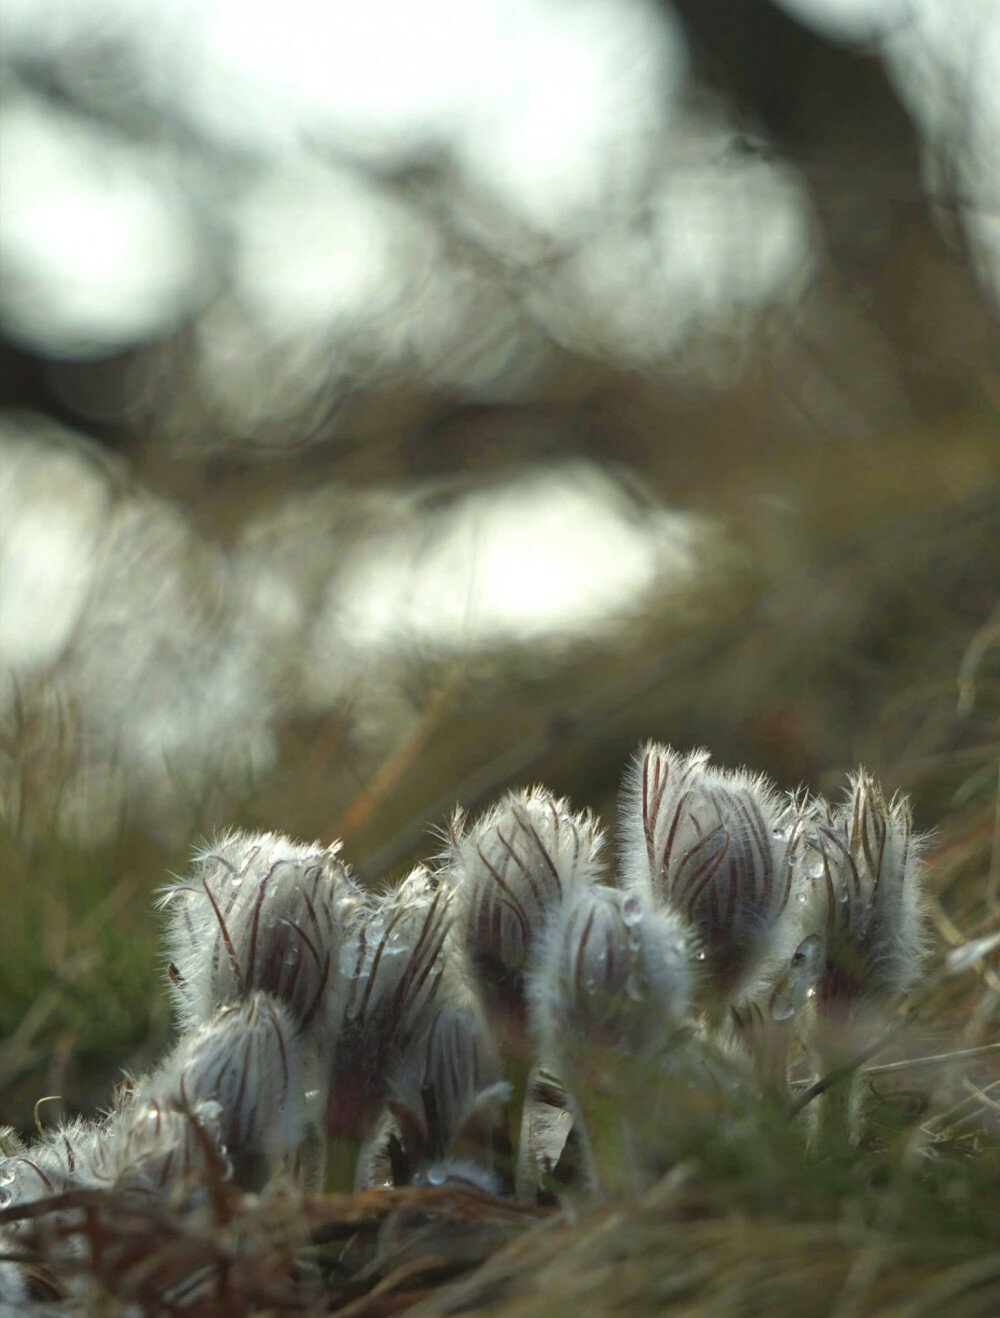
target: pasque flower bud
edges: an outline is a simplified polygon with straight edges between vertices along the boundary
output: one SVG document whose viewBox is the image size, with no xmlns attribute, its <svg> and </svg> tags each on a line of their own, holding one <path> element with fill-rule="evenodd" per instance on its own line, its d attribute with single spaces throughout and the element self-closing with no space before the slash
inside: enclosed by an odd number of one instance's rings
<svg viewBox="0 0 1000 1318">
<path fill-rule="evenodd" d="M 851 777 L 846 805 L 819 823 L 811 839 L 813 860 L 807 867 L 822 915 L 821 935 L 825 948 L 825 963 L 816 986 L 816 1005 L 819 1016 L 834 1022 L 847 1022 L 867 1006 L 875 1006 L 909 990 L 918 978 L 926 950 L 920 889 L 920 857 L 922 840 L 914 835 L 909 800 L 898 794 L 887 802 L 875 779 L 863 769 Z"/>
<path fill-rule="evenodd" d="M 495 1188 L 501 1183 L 492 1170 L 496 1146 L 511 1088 L 501 1080 L 499 1059 L 484 1018 L 475 1001 L 466 994 L 457 993 L 455 999 L 439 1005 L 425 1034 L 399 1063 L 387 1084 L 387 1115 L 365 1183 L 443 1184 L 457 1167 L 463 1170 L 454 1174 L 465 1181 L 472 1170 L 481 1177 L 484 1187 Z"/>
<path fill-rule="evenodd" d="M 594 883 L 601 873 L 599 855 L 604 837 L 590 813 L 573 814 L 568 804 L 540 788 L 510 794 L 467 829 L 461 814 L 453 822 L 448 866 L 458 895 L 457 931 L 493 1020 L 507 1023 L 507 1033 L 519 1034 L 525 1014 L 524 978 L 533 951 L 543 937 L 548 920 L 569 895 Z"/>
<path fill-rule="evenodd" d="M 190 876 L 167 889 L 159 902 L 167 914 L 166 939 L 177 1006 L 184 1027 L 208 1020 L 220 1005 L 244 1000 L 258 988 L 284 1004 L 300 1029 L 308 1029 L 316 1018 L 334 972 L 342 930 L 361 899 L 357 888 L 338 854 L 339 845 L 299 844 L 279 834 L 251 834 L 235 832 L 223 836 L 197 855 Z"/>
<path fill-rule="evenodd" d="M 218 1104 L 218 1133 L 231 1163 L 234 1182 L 246 1188 L 259 1189 L 266 1183 L 280 1159 L 298 1143 L 304 1128 L 304 1086 L 302 1082 L 302 1046 L 290 1016 L 282 1005 L 262 992 L 254 992 L 243 1002 L 224 1007 L 208 1022 L 184 1037 L 160 1070 L 138 1091 L 137 1100 L 149 1108 L 190 1112 L 199 1104 Z"/>
<path fill-rule="evenodd" d="M 390 1076 L 430 1026 L 446 968 L 445 946 L 451 922 L 452 890 L 437 885 L 427 871 L 419 868 L 396 889 L 368 902 L 358 914 L 340 948 L 337 992 L 328 998 L 328 1036 L 334 1041 L 330 1058 L 326 1127 L 329 1136 L 359 1141 L 380 1113 Z"/>
<path fill-rule="evenodd" d="M 622 810 L 624 884 L 677 912 L 690 924 L 698 940 L 705 984 L 717 1000 L 728 1001 L 751 984 L 765 960 L 781 961 L 790 954 L 798 932 L 792 900 L 795 883 L 795 857 L 804 827 L 795 802 L 781 795 L 761 776 L 710 767 L 706 750 L 683 754 L 651 742 L 641 751 L 624 787 Z"/>
<path fill-rule="evenodd" d="M 572 894 L 553 921 L 529 982 L 530 1026 L 545 1058 L 569 1059 L 571 1066 L 580 1061 L 590 1046 L 650 1057 L 663 1052 L 690 1009 L 693 979 L 690 936 L 682 920 L 669 908 L 654 909 L 649 899 L 637 892 L 622 893 L 601 884 Z"/>
<path fill-rule="evenodd" d="M 842 1141 L 856 1138 L 861 1128 L 864 1091 L 858 1073 L 850 1069 L 880 1028 L 893 998 L 909 990 L 920 975 L 925 949 L 920 890 L 920 839 L 913 834 L 909 801 L 898 795 L 887 801 L 874 778 L 862 768 L 850 778 L 846 804 L 837 811 L 820 802 L 809 831 L 801 865 L 808 885 L 812 934 L 820 948 L 809 1041 L 821 1077 L 842 1073 L 821 1096 L 818 1129 Z"/>
<path fill-rule="evenodd" d="M 30 1145 L 0 1160 L 0 1208 L 64 1192 L 73 1188 L 92 1185 L 98 1182 L 102 1150 L 107 1137 L 103 1123 L 83 1121 L 77 1118 L 47 1131 Z"/>
</svg>

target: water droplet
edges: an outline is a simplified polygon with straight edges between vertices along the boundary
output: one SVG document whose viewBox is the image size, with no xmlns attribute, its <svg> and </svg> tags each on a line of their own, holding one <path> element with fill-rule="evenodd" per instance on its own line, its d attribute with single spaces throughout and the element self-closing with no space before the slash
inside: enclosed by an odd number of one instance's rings
<svg viewBox="0 0 1000 1318">
<path fill-rule="evenodd" d="M 706 959 L 706 953 L 703 951 L 699 951 L 696 955 L 695 959 L 699 962 L 704 962 Z"/>
<path fill-rule="evenodd" d="M 817 970 L 823 950 L 823 943 L 817 935 L 809 935 L 798 946 L 791 960 L 794 975 L 799 979 L 804 979 Z"/>
<path fill-rule="evenodd" d="M 426 1176 L 427 1182 L 430 1186 L 440 1186 L 444 1184 L 447 1178 L 446 1169 L 436 1166 L 430 1168 L 427 1172 Z"/>
<path fill-rule="evenodd" d="M 290 967 L 296 964 L 299 959 L 299 948 L 292 946 L 286 953 L 283 959 L 284 965 Z"/>
<path fill-rule="evenodd" d="M 807 901 L 807 896 L 805 892 L 799 892 L 796 896 L 796 900 L 798 904 L 803 904 Z"/>
<path fill-rule="evenodd" d="M 838 892 L 838 901 L 845 904 L 848 900 L 849 893 L 846 885 Z"/>
<path fill-rule="evenodd" d="M 584 981 L 584 988 L 587 993 L 592 995 L 596 992 L 597 986 L 597 982 L 595 978 L 591 976 Z"/>
<path fill-rule="evenodd" d="M 807 859 L 804 867 L 804 871 L 807 877 L 811 879 L 818 879 L 824 874 L 825 864 L 824 857 L 821 851 L 814 850 Z"/>
<path fill-rule="evenodd" d="M 624 923 L 628 926 L 634 926 L 642 917 L 642 903 L 638 896 L 633 893 L 625 896 L 621 903 L 621 913 Z"/>
<path fill-rule="evenodd" d="M 772 1018 L 776 1021 L 783 1021 L 792 1018 L 795 1013 L 795 1007 L 791 996 L 785 993 L 778 993 L 772 998 L 771 1007 Z"/>
<path fill-rule="evenodd" d="M 359 953 L 359 946 L 352 942 L 347 942 L 341 946 L 339 958 L 339 966 L 341 975 L 346 979 L 351 979 L 357 977 L 366 977 L 370 969 L 370 958 L 367 954 L 363 959 L 360 969 L 358 969 Z"/>
<path fill-rule="evenodd" d="M 238 888 L 243 882 L 243 874 L 236 874 L 232 876 L 230 881 L 233 888 Z"/>
</svg>

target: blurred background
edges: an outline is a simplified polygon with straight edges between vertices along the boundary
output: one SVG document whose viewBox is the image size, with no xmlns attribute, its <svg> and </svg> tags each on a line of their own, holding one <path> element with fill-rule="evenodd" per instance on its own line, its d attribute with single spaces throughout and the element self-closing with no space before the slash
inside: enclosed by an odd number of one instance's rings
<svg viewBox="0 0 1000 1318">
<path fill-rule="evenodd" d="M 932 918 L 945 943 L 994 927 L 1000 908 L 1000 326 L 1000 7 L 992 0 L 377 0 L 355 5 L 313 0 L 4 0 L 0 42 L 0 850 L 0 1119 L 28 1126 L 36 1098 L 58 1094 L 64 1112 L 103 1104 L 122 1068 L 147 1066 L 169 1031 L 152 895 L 212 829 L 237 824 L 344 842 L 364 880 L 377 884 L 430 854 L 455 803 L 477 809 L 510 785 L 540 780 L 613 818 L 619 774 L 640 739 L 709 745 L 718 757 L 833 793 L 859 760 L 915 796 L 919 826 L 935 826 Z M 988 1032 L 1000 985 L 991 971 L 977 1024 Z"/>
</svg>

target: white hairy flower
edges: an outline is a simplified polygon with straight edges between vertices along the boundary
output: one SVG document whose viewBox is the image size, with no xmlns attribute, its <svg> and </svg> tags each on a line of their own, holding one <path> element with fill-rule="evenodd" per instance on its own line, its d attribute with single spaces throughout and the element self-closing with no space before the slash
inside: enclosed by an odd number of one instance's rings
<svg viewBox="0 0 1000 1318">
<path fill-rule="evenodd" d="M 74 1189 L 92 1186 L 100 1182 L 99 1169 L 106 1132 L 103 1124 L 75 1119 L 47 1131 L 30 1145 L 0 1160 L 0 1208 L 25 1203 Z"/>
<path fill-rule="evenodd" d="M 511 1087 L 502 1081 L 498 1054 L 480 1009 L 472 998 L 440 1005 L 427 1032 L 398 1067 L 389 1084 L 388 1108 L 397 1122 L 410 1180 L 439 1163 L 458 1158 L 477 1166 L 491 1157 L 495 1134 Z"/>
<path fill-rule="evenodd" d="M 816 1005 L 819 1015 L 831 1021 L 848 1021 L 857 1010 L 907 992 L 919 977 L 926 950 L 920 888 L 922 840 L 913 834 L 911 809 L 907 797 L 898 794 L 887 802 L 876 780 L 862 768 L 851 777 L 846 805 L 819 822 L 810 838 L 812 858 L 806 867 L 823 917 L 820 933 L 825 945 L 825 964 L 816 986 Z"/>
<path fill-rule="evenodd" d="M 389 1078 L 431 1024 L 446 967 L 444 951 L 450 928 L 453 892 L 437 885 L 427 871 L 419 868 L 394 890 L 371 900 L 361 909 L 341 944 L 338 971 L 338 991 L 328 998 L 328 1034 L 334 1041 L 329 1065 L 326 1126 L 329 1136 L 360 1140 L 381 1111 Z"/>
<path fill-rule="evenodd" d="M 710 767 L 708 751 L 698 750 L 685 755 L 651 742 L 640 752 L 626 780 L 622 803 L 623 865 L 625 885 L 678 912 L 689 922 L 699 941 L 702 964 L 708 985 L 720 999 L 730 1000 L 753 981 L 767 960 L 781 962 L 791 954 L 800 930 L 793 899 L 798 881 L 795 862 L 805 823 L 797 802 L 778 793 L 764 776 Z"/>
<path fill-rule="evenodd" d="M 257 1189 L 264 1185 L 282 1157 L 299 1143 L 304 1129 L 304 1087 L 302 1081 L 302 1044 L 289 1014 L 281 1004 L 262 992 L 253 992 L 245 1002 L 221 1008 L 211 1020 L 184 1037 L 162 1067 L 140 1090 L 136 1098 L 151 1114 L 164 1109 L 191 1112 L 204 1103 L 218 1104 L 218 1136 L 232 1166 L 233 1181 L 246 1188 Z"/>
<path fill-rule="evenodd" d="M 0 1208 L 22 1208 L 36 1201 L 78 1190 L 95 1188 L 101 1184 L 100 1170 L 107 1134 L 105 1123 L 75 1119 L 46 1132 L 29 1146 L 17 1148 L 0 1160 Z M 45 1214 L 43 1230 L 53 1233 L 47 1250 L 53 1263 L 57 1258 L 80 1254 L 80 1241 L 59 1239 L 59 1232 L 68 1225 L 70 1209 L 53 1209 Z M 0 1312 L 6 1313 L 23 1292 L 21 1270 L 0 1263 Z M 9 1246 L 14 1251 L 22 1248 L 25 1223 L 15 1220 L 8 1228 L 0 1228 L 0 1251 Z"/>
<path fill-rule="evenodd" d="M 148 1199 L 176 1204 L 215 1177 L 229 1177 L 233 1167 L 226 1154 L 221 1128 L 222 1106 L 214 1100 L 200 1100 L 180 1109 L 151 1095 L 131 1105 L 116 1120 L 105 1144 L 97 1171 L 100 1181 L 110 1188 Z"/>
<path fill-rule="evenodd" d="M 159 903 L 167 914 L 166 940 L 176 1003 L 184 1028 L 210 1019 L 219 1006 L 245 999 L 259 988 L 284 1004 L 301 1030 L 307 1029 L 317 1017 L 335 970 L 342 931 L 360 901 L 360 893 L 339 856 L 339 845 L 299 844 L 281 835 L 233 832 L 222 836 L 196 856 L 190 876 L 166 889 Z"/>
<path fill-rule="evenodd" d="M 458 933 L 492 1017 L 511 1022 L 517 1032 L 523 1025 L 525 1011 L 524 978 L 532 953 L 544 935 L 547 922 L 568 895 L 595 883 L 601 875 L 600 857 L 603 835 L 591 813 L 573 813 L 568 803 L 539 788 L 511 793 L 467 829 L 461 813 L 453 821 L 448 859 L 459 900 Z"/>
<path fill-rule="evenodd" d="M 682 920 L 669 907 L 654 908 L 648 896 L 595 885 L 568 898 L 550 928 L 529 983 L 529 1024 L 544 1056 L 566 1060 L 572 1069 L 591 1047 L 653 1057 L 663 1052 L 689 1012 L 694 978 L 690 936 Z"/>
</svg>

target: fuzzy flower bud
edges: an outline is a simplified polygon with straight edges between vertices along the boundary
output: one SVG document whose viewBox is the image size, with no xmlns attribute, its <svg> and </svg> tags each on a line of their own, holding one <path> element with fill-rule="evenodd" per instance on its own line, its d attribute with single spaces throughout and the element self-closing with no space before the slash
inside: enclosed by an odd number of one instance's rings
<svg viewBox="0 0 1000 1318">
<path fill-rule="evenodd" d="M 336 1040 L 332 1054 L 327 1105 L 327 1133 L 335 1138 L 361 1139 L 381 1109 L 389 1077 L 430 1025 L 446 967 L 444 949 L 450 927 L 453 892 L 437 885 L 426 871 L 419 868 L 396 889 L 375 899 L 362 909 L 342 944 L 339 962 L 339 991 L 329 999 L 329 1035 Z"/>
<path fill-rule="evenodd" d="M 137 1096 L 152 1115 L 163 1108 L 189 1112 L 204 1103 L 218 1104 L 218 1132 L 232 1165 L 234 1182 L 246 1188 L 259 1189 L 266 1183 L 278 1162 L 301 1138 L 304 1123 L 301 1045 L 290 1017 L 281 1004 L 260 992 L 253 992 L 246 1002 L 222 1008 L 212 1020 L 183 1038 L 171 1056 Z"/>
<path fill-rule="evenodd" d="M 550 927 L 539 962 L 529 981 L 530 1025 L 545 1057 L 567 1058 L 572 1069 L 590 1046 L 652 1057 L 662 1052 L 690 1009 L 693 978 L 689 937 L 681 919 L 668 908 L 655 909 L 639 892 L 623 893 L 600 884 L 572 895 Z"/>
<path fill-rule="evenodd" d="M 684 755 L 650 742 L 639 755 L 624 789 L 622 816 L 624 881 L 630 889 L 648 895 L 655 904 L 668 906 L 689 921 L 699 941 L 708 984 L 719 998 L 731 999 L 754 979 L 765 960 L 784 961 L 796 941 L 798 923 L 791 901 L 796 882 L 795 857 L 804 827 L 795 802 L 777 793 L 764 777 L 710 767 L 708 752 L 701 750 Z"/>
<path fill-rule="evenodd" d="M 851 778 L 846 806 L 819 824 L 811 838 L 812 860 L 805 869 L 817 891 L 823 922 L 821 935 L 825 944 L 825 964 L 816 987 L 816 1005 L 821 1018 L 847 1022 L 859 1007 L 877 1004 L 909 990 L 920 975 L 925 949 L 920 893 L 920 839 L 914 836 L 909 801 L 899 794 L 887 802 L 874 778 L 862 769 Z"/>
<path fill-rule="evenodd" d="M 136 1103 L 122 1115 L 107 1139 L 98 1168 L 98 1178 L 109 1188 L 148 1199 L 174 1202 L 183 1201 L 186 1193 L 195 1192 L 215 1175 L 231 1176 L 232 1165 L 225 1152 L 221 1128 L 222 1106 L 214 1100 L 203 1100 L 181 1110 L 151 1096 Z"/>
<path fill-rule="evenodd" d="M 601 873 L 599 855 L 604 837 L 590 813 L 573 814 L 568 804 L 540 788 L 512 793 L 466 830 L 460 813 L 453 822 L 449 865 L 459 896 L 458 931 L 492 1015 L 512 1019 L 518 1028 L 524 1017 L 524 977 L 533 949 L 543 937 L 546 922 L 567 896 L 594 883 Z"/>
<path fill-rule="evenodd" d="M 46 1132 L 32 1144 L 0 1160 L 0 1208 L 23 1203 L 98 1183 L 101 1151 L 105 1133 L 101 1124 L 75 1119 Z"/>
<path fill-rule="evenodd" d="M 361 898 L 338 853 L 340 845 L 298 844 L 279 834 L 252 835 L 238 832 L 222 836 L 196 857 L 190 877 L 168 888 L 159 901 L 167 916 L 166 938 L 178 1010 L 184 1027 L 207 1021 L 221 1005 L 246 999 L 255 990 L 262 990 L 283 1003 L 300 1029 L 307 1029 L 317 1015 L 335 966 L 342 929 Z"/>
<path fill-rule="evenodd" d="M 100 1171 L 107 1132 L 104 1123 L 75 1119 L 46 1132 L 28 1147 L 16 1147 L 0 1160 L 0 1208 L 20 1208 L 36 1201 L 77 1189 L 90 1189 L 102 1184 Z M 40 1222 L 46 1237 L 46 1251 L 49 1263 L 80 1255 L 80 1242 L 60 1239 L 61 1232 L 68 1225 L 70 1214 L 65 1210 L 48 1212 Z M 7 1314 L 9 1307 L 26 1294 L 20 1269 L 12 1265 L 0 1265 L 0 1312 Z M 8 1227 L 0 1229 L 0 1249 L 16 1251 L 23 1247 L 25 1223 L 16 1221 Z"/>
<path fill-rule="evenodd" d="M 439 1008 L 425 1036 L 398 1069 L 390 1084 L 388 1106 L 398 1126 L 410 1181 L 457 1158 L 477 1167 L 491 1159 L 495 1133 L 511 1088 L 501 1081 L 499 1060 L 485 1022 L 474 1000 L 461 1002 L 446 1002 Z"/>
</svg>

